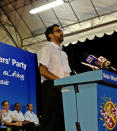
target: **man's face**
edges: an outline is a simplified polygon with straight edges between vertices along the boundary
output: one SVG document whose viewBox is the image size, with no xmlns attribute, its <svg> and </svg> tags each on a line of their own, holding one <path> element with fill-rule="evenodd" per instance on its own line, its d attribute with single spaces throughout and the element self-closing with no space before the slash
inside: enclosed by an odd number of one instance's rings
<svg viewBox="0 0 117 131">
<path fill-rule="evenodd" d="M 52 39 L 53 39 L 57 42 L 62 43 L 63 41 L 63 32 L 59 27 L 55 26 L 53 28 L 53 32 L 52 36 L 53 34 Z"/>
<path fill-rule="evenodd" d="M 33 111 L 33 105 L 31 104 L 29 104 L 28 109 L 29 111 Z"/>
<path fill-rule="evenodd" d="M 16 111 L 20 111 L 21 107 L 20 104 L 16 104 L 15 109 Z"/>
<path fill-rule="evenodd" d="M 5 102 L 3 106 L 3 109 L 8 110 L 9 108 L 9 103 L 7 102 Z"/>
</svg>

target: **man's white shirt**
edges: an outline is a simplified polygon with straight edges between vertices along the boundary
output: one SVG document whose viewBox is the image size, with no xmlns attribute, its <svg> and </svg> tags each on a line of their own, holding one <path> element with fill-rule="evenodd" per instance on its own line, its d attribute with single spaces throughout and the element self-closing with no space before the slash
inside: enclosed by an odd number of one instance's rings
<svg viewBox="0 0 117 131">
<path fill-rule="evenodd" d="M 14 113 L 14 117 L 19 121 L 24 121 L 24 116 L 22 112 L 20 110 L 19 112 L 15 110 L 12 112 Z"/>
<path fill-rule="evenodd" d="M 37 116 L 34 112 L 27 111 L 24 115 L 25 119 L 26 120 L 32 122 L 36 123 L 34 124 L 39 124 L 39 120 Z"/>
<path fill-rule="evenodd" d="M 70 75 L 71 70 L 68 63 L 68 58 L 65 52 L 63 51 L 62 50 L 62 46 L 59 46 L 52 42 L 50 42 L 50 43 L 46 45 L 43 47 L 42 48 L 38 53 L 37 55 L 38 57 L 38 66 L 40 63 L 48 68 L 48 71 L 52 73 L 60 78 L 62 78 L 66 77 Z M 42 76 L 41 77 L 41 81 L 42 83 L 45 79 L 46 81 L 46 78 Z"/>
<path fill-rule="evenodd" d="M 2 115 L 2 122 L 5 120 L 8 122 L 12 122 L 14 118 L 14 114 L 13 111 L 7 110 L 9 111 L 4 112 Z M 2 123 L 2 124 L 3 124 L 4 123 Z"/>
</svg>

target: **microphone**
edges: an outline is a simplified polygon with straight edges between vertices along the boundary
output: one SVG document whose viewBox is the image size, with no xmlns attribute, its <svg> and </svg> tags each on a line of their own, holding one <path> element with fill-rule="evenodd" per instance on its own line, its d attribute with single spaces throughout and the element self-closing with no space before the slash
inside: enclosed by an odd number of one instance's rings
<svg viewBox="0 0 117 131">
<path fill-rule="evenodd" d="M 103 69 L 111 71 L 117 72 L 117 69 L 111 66 L 111 62 L 105 58 L 106 57 L 101 56 L 97 58 L 97 57 L 93 55 L 89 55 L 86 60 L 88 63 L 93 65 L 99 67 L 99 69 Z"/>
<path fill-rule="evenodd" d="M 93 55 L 89 55 L 86 60 L 86 62 L 88 62 L 90 64 L 98 67 L 101 68 L 102 61 L 101 63 L 100 59 L 99 61 L 98 58 Z"/>
<path fill-rule="evenodd" d="M 98 67 L 90 64 L 84 63 L 86 62 L 82 62 L 80 63 L 88 67 L 92 68 L 92 70 L 98 70 L 100 68 Z"/>
<path fill-rule="evenodd" d="M 101 56 L 97 59 L 101 62 L 101 66 L 100 64 L 101 68 L 108 69 L 111 63 L 111 62 L 106 59 L 105 57 Z"/>
<path fill-rule="evenodd" d="M 102 56 L 101 56 L 98 58 L 101 62 L 102 60 L 102 66 L 104 69 L 108 69 L 117 73 L 117 69 L 112 66 L 111 67 L 111 62 L 104 57 Z"/>
</svg>

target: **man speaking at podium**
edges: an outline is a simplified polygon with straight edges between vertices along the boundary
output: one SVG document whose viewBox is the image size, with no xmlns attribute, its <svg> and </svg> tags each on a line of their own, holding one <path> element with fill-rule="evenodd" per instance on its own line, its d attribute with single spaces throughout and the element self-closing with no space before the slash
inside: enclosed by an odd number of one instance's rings
<svg viewBox="0 0 117 131">
<path fill-rule="evenodd" d="M 39 68 L 41 76 L 42 90 L 41 94 L 42 96 L 42 120 L 40 124 L 40 131 L 65 131 L 64 124 L 63 110 L 62 101 L 62 97 L 61 90 L 54 87 L 54 80 L 66 77 L 70 75 L 71 70 L 68 63 L 68 59 L 66 54 L 63 50 L 62 52 L 62 47 L 61 43 L 63 42 L 63 33 L 59 26 L 55 24 L 56 25 L 51 26 L 47 28 L 45 34 L 49 43 L 46 45 L 42 47 L 38 54 Z"/>
</svg>

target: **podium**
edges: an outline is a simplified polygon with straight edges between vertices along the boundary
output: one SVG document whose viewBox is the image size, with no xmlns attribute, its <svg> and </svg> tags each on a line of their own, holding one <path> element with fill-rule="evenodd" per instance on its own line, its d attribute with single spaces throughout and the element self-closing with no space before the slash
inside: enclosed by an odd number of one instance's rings
<svg viewBox="0 0 117 131">
<path fill-rule="evenodd" d="M 112 73 L 104 70 L 98 70 L 94 71 L 91 71 L 72 76 L 57 80 L 53 81 L 56 88 L 61 88 L 63 100 L 64 115 L 65 125 L 65 131 L 77 131 L 76 123 L 79 122 L 80 124 L 81 131 L 107 131 L 111 130 L 115 131 L 117 130 L 116 125 L 116 119 L 112 111 L 113 111 L 116 106 L 117 100 L 117 88 L 116 90 L 117 84 L 117 74 Z M 108 112 L 110 116 L 113 123 L 109 123 L 104 126 L 104 121 L 106 120 L 102 114 L 101 115 L 101 111 L 105 111 L 104 110 Z M 75 88 L 78 88 L 78 92 L 75 93 Z"/>
</svg>

